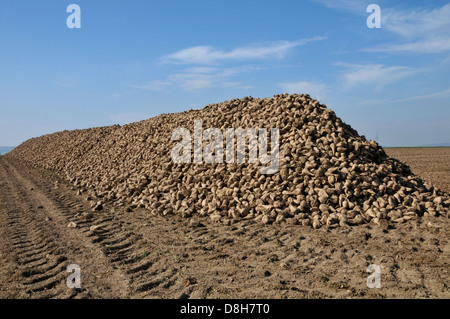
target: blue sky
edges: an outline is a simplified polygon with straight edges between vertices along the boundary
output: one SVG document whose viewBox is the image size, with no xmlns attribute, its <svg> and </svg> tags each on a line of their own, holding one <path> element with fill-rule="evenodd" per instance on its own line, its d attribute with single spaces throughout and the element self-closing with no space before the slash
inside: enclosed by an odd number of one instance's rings
<svg viewBox="0 0 450 319">
<path fill-rule="evenodd" d="M 44 0 L 40 1 L 4 0 L 0 2 L 0 145 L 17 145 L 29 138 L 57 131 L 127 123 L 141 120 L 163 113 L 182 111 L 245 96 L 269 97 L 279 93 L 307 93 L 324 103 L 361 134 L 384 145 L 409 146 L 450 142 L 450 3 L 446 1 L 359 1 L 354 0 L 236 1 L 148 1 L 140 0 L 130 1 Z M 381 7 L 381 29 L 368 29 L 366 7 L 373 2 Z M 81 7 L 81 29 L 69 29 L 66 24 L 68 5 L 74 3 Z"/>
</svg>

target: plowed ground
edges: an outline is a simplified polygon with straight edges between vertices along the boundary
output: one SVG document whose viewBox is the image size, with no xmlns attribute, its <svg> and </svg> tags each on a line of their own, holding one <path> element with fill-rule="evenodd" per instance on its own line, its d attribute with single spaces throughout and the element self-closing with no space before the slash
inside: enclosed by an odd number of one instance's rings
<svg viewBox="0 0 450 319">
<path fill-rule="evenodd" d="M 105 206 L 103 210 L 93 212 L 85 195 L 77 195 L 73 188 L 51 172 L 25 166 L 0 156 L 0 298 L 449 298 L 450 266 L 449 219 L 443 217 L 417 220 L 394 226 L 384 232 L 373 225 L 344 228 L 315 230 L 301 226 L 256 224 L 250 221 L 241 221 L 230 225 L 216 224 L 200 218 L 200 225 L 191 225 L 188 218 L 153 216 L 149 211 L 138 209 L 128 212 L 121 208 Z M 366 270 L 371 263 L 381 266 L 381 288 L 368 288 L 366 282 L 369 275 Z M 81 272 L 81 288 L 69 288 L 66 282 L 71 273 L 66 271 L 69 264 L 79 265 Z M 75 228 L 66 227 L 72 222 L 76 224 Z"/>
</svg>

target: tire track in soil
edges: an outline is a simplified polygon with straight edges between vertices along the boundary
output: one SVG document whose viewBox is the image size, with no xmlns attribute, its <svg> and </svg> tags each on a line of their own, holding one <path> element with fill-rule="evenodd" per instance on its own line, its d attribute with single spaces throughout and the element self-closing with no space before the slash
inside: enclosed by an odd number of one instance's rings
<svg viewBox="0 0 450 319">
<path fill-rule="evenodd" d="M 128 297 L 135 298 L 158 298 L 162 297 L 165 290 L 173 284 L 176 272 L 174 269 L 169 269 L 159 260 L 158 256 L 148 254 L 142 247 L 142 235 L 129 228 L 127 222 L 116 213 L 114 209 L 104 209 L 103 211 L 94 213 L 95 217 L 87 221 L 83 219 L 81 212 L 71 216 L 68 216 L 68 220 L 75 222 L 86 235 L 90 239 L 90 243 L 99 249 L 105 255 L 112 267 L 120 269 L 124 273 L 127 278 L 128 286 Z M 55 201 L 60 207 L 67 206 L 74 206 L 75 199 L 67 193 L 60 195 L 56 195 Z"/>
<path fill-rule="evenodd" d="M 65 280 L 69 274 L 64 271 L 69 263 L 67 255 L 70 251 L 78 254 L 79 263 L 73 261 L 75 257 L 70 258 L 71 262 L 80 265 L 83 292 L 82 296 L 106 298 L 161 298 L 167 293 L 167 289 L 174 285 L 177 278 L 177 269 L 166 265 L 164 259 L 157 253 L 148 253 L 143 247 L 142 235 L 129 227 L 126 221 L 115 213 L 115 208 L 94 212 L 92 217 L 86 218 L 84 214 L 92 209 L 87 201 L 81 201 L 67 185 L 52 180 L 58 178 L 48 172 L 24 166 L 1 159 L 0 164 L 2 168 L 0 172 L 2 180 L 13 181 L 14 190 L 4 196 L 11 201 L 6 206 L 11 207 L 17 202 L 27 203 L 27 207 L 22 207 L 18 210 L 28 217 L 28 221 L 37 219 L 29 218 L 37 212 L 42 215 L 40 219 L 53 226 L 45 228 L 45 240 L 29 240 L 29 234 L 44 229 L 42 225 L 19 229 L 14 228 L 13 233 L 21 244 L 14 249 L 16 255 L 29 254 L 40 267 L 46 264 L 42 259 L 51 247 L 65 246 L 64 253 L 58 255 L 58 264 L 43 270 L 31 268 L 27 273 L 33 276 L 47 277 L 51 284 L 44 287 L 38 286 L 40 290 L 52 290 L 53 292 L 43 297 L 66 298 L 74 296 L 70 295 L 62 295 L 59 291 L 67 291 Z M 13 213 L 9 208 L 8 216 L 16 216 L 13 223 L 17 223 L 17 209 Z M 69 222 L 75 222 L 77 227 L 73 229 L 66 228 Z M 91 275 L 101 268 L 105 269 L 103 275 Z M 109 283 L 97 282 L 99 278 L 109 277 Z M 60 279 L 63 284 L 58 291 L 55 283 Z M 63 245 L 56 246 L 55 241 L 60 242 L 62 236 L 65 240 Z M 37 250 L 27 251 L 27 246 Z M 86 256 L 93 252 L 95 256 Z M 57 248 L 52 248 L 53 255 Z M 56 275 L 52 276 L 51 269 Z"/>
<path fill-rule="evenodd" d="M 87 249 L 90 241 L 79 229 L 71 229 L 67 228 L 70 217 L 74 212 L 74 208 L 81 208 L 82 204 L 71 202 L 69 206 L 56 202 L 46 188 L 31 181 L 31 174 L 27 175 L 13 164 L 0 157 L 0 190 L 2 200 L 0 210 L 1 217 L 2 256 L 5 261 L 5 268 L 1 271 L 8 277 L 3 277 L 7 282 L 3 285 L 8 288 L 3 293 L 8 298 L 81 298 L 123 297 L 127 290 L 127 281 L 125 277 L 120 271 L 113 268 L 102 254 L 94 249 Z M 69 289 L 65 283 L 70 273 L 66 272 L 68 264 L 78 264 L 81 269 L 81 288 Z"/>
<path fill-rule="evenodd" d="M 50 171 L 27 166 L 0 158 L 0 239 L 4 244 L 0 246 L 0 298 L 22 297 L 27 298 L 83 298 L 258 298 L 346 298 L 413 297 L 417 296 L 445 298 L 448 294 L 448 221 L 438 217 L 429 219 L 434 228 L 427 226 L 428 220 L 409 225 L 398 225 L 387 232 L 369 226 L 344 229 L 316 230 L 300 226 L 255 224 L 244 220 L 227 226 L 200 219 L 202 226 L 191 226 L 188 220 L 158 216 L 150 211 L 138 208 L 128 213 L 124 207 L 105 206 L 101 211 L 91 212 L 90 202 L 77 195 L 71 185 L 61 181 L 57 174 Z M 366 266 L 371 263 L 379 263 L 383 268 L 383 291 L 368 290 L 366 286 Z M 67 274 L 64 267 L 70 263 L 80 264 L 82 271 L 82 291 L 69 290 L 65 285 Z M 68 222 L 75 222 L 78 227 L 67 229 Z M 342 289 L 342 282 L 352 289 Z M 85 213 L 92 213 L 91 218 L 85 218 Z"/>
</svg>

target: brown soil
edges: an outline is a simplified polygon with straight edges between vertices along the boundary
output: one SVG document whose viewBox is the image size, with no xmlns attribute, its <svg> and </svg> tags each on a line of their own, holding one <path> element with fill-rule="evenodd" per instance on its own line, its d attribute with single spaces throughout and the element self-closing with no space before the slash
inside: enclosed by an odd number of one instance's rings
<svg viewBox="0 0 450 319">
<path fill-rule="evenodd" d="M 439 148 L 435 148 L 386 148 L 385 150 L 388 155 L 397 159 L 405 163 L 411 167 L 412 172 L 450 194 L 450 147 L 445 147 Z"/>
<path fill-rule="evenodd" d="M 125 210 L 106 206 L 91 217 L 83 214 L 93 212 L 85 195 L 77 196 L 75 189 L 51 172 L 25 166 L 0 156 L 0 259 L 0 298 L 449 298 L 450 267 L 449 219 L 442 217 L 426 217 L 393 226 L 384 231 L 370 224 L 348 227 L 314 229 L 298 225 L 278 224 L 267 225 L 245 220 L 228 225 L 212 223 L 209 218 L 198 219 L 199 224 L 176 216 L 164 217 L 150 215 L 146 209 Z M 449 156 L 445 165 L 443 152 L 439 161 L 428 158 L 436 155 L 437 149 L 407 149 L 399 151 L 388 149 L 389 154 L 410 164 L 413 170 L 437 185 L 448 185 Z M 65 283 L 70 274 L 65 271 L 68 264 L 78 264 L 81 269 L 81 289 L 69 289 Z M 367 288 L 366 281 L 369 275 L 366 270 L 371 263 L 381 266 L 381 288 Z M 443 170 L 447 169 L 447 175 L 432 173 L 434 166 L 420 162 L 440 163 Z M 77 223 L 76 229 L 66 227 L 71 222 Z M 93 231 L 91 226 L 100 226 Z"/>
</svg>

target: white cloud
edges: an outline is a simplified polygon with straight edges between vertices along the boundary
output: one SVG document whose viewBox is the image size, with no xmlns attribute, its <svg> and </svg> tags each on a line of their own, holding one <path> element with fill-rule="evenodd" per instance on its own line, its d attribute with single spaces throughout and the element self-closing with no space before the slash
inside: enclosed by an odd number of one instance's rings
<svg viewBox="0 0 450 319">
<path fill-rule="evenodd" d="M 352 102 L 353 107 L 365 107 L 375 105 L 393 104 L 407 102 L 420 100 L 425 99 L 437 98 L 441 97 L 446 98 L 447 95 L 450 95 L 450 88 L 439 91 L 423 95 L 412 96 L 394 100 L 390 99 L 359 99 Z"/>
<path fill-rule="evenodd" d="M 368 4 L 373 3 L 366 0 L 365 1 L 357 0 L 313 0 L 311 1 L 319 3 L 321 4 L 328 8 L 337 10 L 346 11 L 347 11 L 360 14 L 365 14 L 366 10 Z"/>
<path fill-rule="evenodd" d="M 270 58 L 283 58 L 289 51 L 296 47 L 307 43 L 326 39 L 326 37 L 314 37 L 295 41 L 283 41 L 273 42 L 263 45 L 256 45 L 252 46 L 235 48 L 230 51 L 225 51 L 209 46 L 197 46 L 181 50 L 162 58 L 162 63 L 189 64 L 193 66 L 169 75 L 163 80 L 150 82 L 144 85 L 134 85 L 130 87 L 147 90 L 160 91 L 175 86 L 188 91 L 217 87 L 247 89 L 252 87 L 242 83 L 234 78 L 238 74 L 246 72 L 252 72 L 260 69 L 260 67 L 250 67 L 246 66 L 232 67 L 216 67 L 219 62 L 225 63 L 235 61 L 261 59 Z"/>
<path fill-rule="evenodd" d="M 450 51 L 450 3 L 432 10 L 420 9 L 407 10 L 382 9 L 382 28 L 400 36 L 408 42 L 400 43 L 388 43 L 366 49 L 363 51 L 376 52 L 381 52 L 400 53 L 405 52 L 426 54 Z"/>
<path fill-rule="evenodd" d="M 399 52 L 424 53 L 440 53 L 450 51 L 450 37 L 440 36 L 422 39 L 414 42 L 405 43 L 401 44 L 385 44 L 375 47 L 366 49 L 363 51 L 372 52 L 392 52 L 390 53 Z"/>
<path fill-rule="evenodd" d="M 134 85 L 131 87 L 147 90 L 163 90 L 173 86 L 180 87 L 186 91 L 190 91 L 209 88 L 219 86 L 231 88 L 231 87 L 238 88 L 250 88 L 250 86 L 242 85 L 242 82 L 230 81 L 230 78 L 244 72 L 254 71 L 260 69 L 256 67 L 244 67 L 223 68 L 201 67 L 192 67 L 170 75 L 163 81 L 154 81 L 144 85 Z"/>
<path fill-rule="evenodd" d="M 179 84 L 182 88 L 188 91 L 207 88 L 214 86 L 214 80 L 215 82 L 214 76 L 210 74 L 198 73 L 180 73 L 174 74 L 169 76 L 169 80 L 173 83 Z"/>
<path fill-rule="evenodd" d="M 282 83 L 280 85 L 284 91 L 290 94 L 295 94 L 293 93 L 302 94 L 309 94 L 313 98 L 320 100 L 324 97 L 326 89 L 326 85 L 321 83 L 315 82 L 302 81 L 298 82 Z"/>
<path fill-rule="evenodd" d="M 185 70 L 187 71 L 185 72 L 190 73 L 196 73 L 205 74 L 209 74 L 213 73 L 217 71 L 217 69 L 212 67 L 191 67 Z"/>
<path fill-rule="evenodd" d="M 151 81 L 144 85 L 129 85 L 129 87 L 146 90 L 153 91 L 161 91 L 166 89 L 167 87 L 172 85 L 172 83 L 168 81 Z"/>
<path fill-rule="evenodd" d="M 381 23 L 382 29 L 398 35 L 407 42 L 401 43 L 387 43 L 376 47 L 365 49 L 362 51 L 373 52 L 379 52 L 400 53 L 404 52 L 421 53 L 440 53 L 450 51 L 450 2 L 440 7 L 432 9 L 418 8 L 403 10 L 381 6 Z M 346 11 L 361 15 L 367 14 L 366 9 L 368 4 L 373 3 L 372 1 L 348 0 L 312 0 L 325 6 L 330 9 Z"/>
<path fill-rule="evenodd" d="M 419 8 L 404 10 L 391 8 L 381 5 L 381 10 L 382 28 L 406 38 L 413 39 L 432 36 L 446 35 L 450 36 L 450 2 L 441 7 L 433 9 Z M 370 0 L 310 0 L 314 2 L 319 3 L 330 9 L 345 11 L 361 15 L 367 15 L 366 10 L 367 6 L 374 2 Z"/>
<path fill-rule="evenodd" d="M 372 85 L 379 89 L 380 88 L 389 84 L 397 81 L 405 77 L 410 76 L 422 71 L 422 70 L 414 68 L 402 66 L 385 66 L 381 64 L 370 64 L 364 65 L 358 64 L 338 63 L 334 63 L 335 66 L 341 66 L 350 70 L 343 73 L 343 85 L 347 88 L 362 85 Z"/>
<path fill-rule="evenodd" d="M 391 104 L 392 103 L 396 103 L 412 101 L 416 100 L 432 98 L 442 96 L 450 95 L 450 89 L 446 89 L 441 91 L 424 95 L 416 96 L 395 100 L 389 101 L 385 103 Z"/>
<path fill-rule="evenodd" d="M 171 83 L 176 84 L 180 86 L 185 90 L 189 91 L 194 90 L 208 88 L 212 87 L 232 76 L 240 72 L 239 68 L 226 68 L 222 69 L 210 68 L 189 68 L 182 72 L 170 75 L 168 79 Z"/>
<path fill-rule="evenodd" d="M 217 49 L 211 46 L 197 46 L 184 49 L 163 57 L 163 63 L 196 64 L 212 64 L 220 61 L 229 60 L 242 60 L 253 59 L 276 58 L 281 58 L 285 56 L 289 50 L 306 43 L 326 39 L 326 37 L 314 37 L 312 38 L 299 40 L 294 42 L 286 41 L 273 42 L 266 45 L 257 45 L 253 46 L 236 48 L 228 52 Z"/>
<path fill-rule="evenodd" d="M 450 3 L 432 10 L 420 9 L 415 9 L 407 11 L 403 10 L 386 9 L 382 11 L 382 27 L 389 31 L 411 39 L 421 37 L 450 36 Z"/>
</svg>

